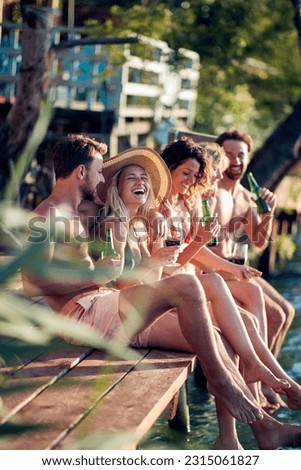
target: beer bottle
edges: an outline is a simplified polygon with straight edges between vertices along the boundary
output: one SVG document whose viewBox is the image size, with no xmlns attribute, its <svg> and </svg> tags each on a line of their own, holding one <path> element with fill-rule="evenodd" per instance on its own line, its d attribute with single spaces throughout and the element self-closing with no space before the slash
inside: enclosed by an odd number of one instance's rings
<svg viewBox="0 0 301 470">
<path fill-rule="evenodd" d="M 208 199 L 204 199 L 203 197 L 202 202 L 203 218 L 203 222 L 205 226 L 212 218 L 209 203 Z M 212 238 L 207 244 L 207 246 L 214 246 L 218 245 L 218 238 L 216 237 L 212 237 Z"/>
<path fill-rule="evenodd" d="M 112 232 L 112 228 L 106 228 L 105 233 L 105 240 L 104 247 L 102 251 L 102 259 L 105 259 L 103 258 L 108 257 L 115 258 L 119 256 L 117 252 L 114 247 L 114 242 Z"/>
<path fill-rule="evenodd" d="M 251 196 L 253 200 L 256 204 L 258 208 L 258 213 L 261 214 L 266 213 L 271 211 L 271 209 L 264 199 L 260 196 L 260 192 L 261 188 L 258 184 L 253 175 L 251 172 L 250 172 L 246 174 L 251 194 Z"/>
</svg>

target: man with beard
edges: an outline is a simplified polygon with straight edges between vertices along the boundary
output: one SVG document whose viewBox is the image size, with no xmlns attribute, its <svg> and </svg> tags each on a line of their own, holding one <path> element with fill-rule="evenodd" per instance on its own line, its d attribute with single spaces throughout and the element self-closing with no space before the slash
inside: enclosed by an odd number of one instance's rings
<svg viewBox="0 0 301 470">
<path fill-rule="evenodd" d="M 106 259 L 99 262 L 102 269 L 98 271 L 98 276 L 83 275 L 78 271 L 76 275 L 76 263 L 82 264 L 91 273 L 94 269 L 93 262 L 88 252 L 88 234 L 79 217 L 78 207 L 82 200 L 95 200 L 97 194 L 96 189 L 99 182 L 105 182 L 102 174 L 103 156 L 107 151 L 107 145 L 96 141 L 86 136 L 74 134 L 70 134 L 58 141 L 53 150 L 53 159 L 56 182 L 51 194 L 39 204 L 32 214 L 29 225 L 30 231 L 29 242 L 44 242 L 44 251 L 41 258 L 37 273 L 22 272 L 22 277 L 24 290 L 29 296 L 44 295 L 46 300 L 54 310 L 59 312 L 68 299 L 81 292 L 95 288 L 95 284 L 105 284 L 115 278 L 118 267 L 118 261 Z M 43 261 L 47 263 L 52 262 L 57 270 L 61 270 L 63 278 L 59 275 L 44 276 L 42 271 Z M 72 265 L 68 276 L 63 272 L 64 266 Z"/>
<path fill-rule="evenodd" d="M 260 215 L 249 191 L 241 185 L 241 181 L 246 171 L 249 161 L 249 155 L 253 148 L 253 142 L 250 135 L 238 129 L 231 128 L 217 137 L 216 142 L 223 147 L 229 160 L 229 166 L 224 172 L 219 186 L 216 209 L 219 215 L 222 231 L 221 241 L 214 251 L 222 257 L 230 259 L 234 240 L 242 236 L 256 247 L 262 250 L 266 248 L 271 236 L 274 215 L 277 203 L 275 194 L 263 187 L 261 191 L 261 196 L 270 206 L 271 211 Z M 273 353 L 277 358 L 286 334 L 295 314 L 293 306 L 282 297 L 267 281 L 260 277 L 256 277 L 251 280 L 263 289 L 268 325 L 268 344 Z"/>
</svg>

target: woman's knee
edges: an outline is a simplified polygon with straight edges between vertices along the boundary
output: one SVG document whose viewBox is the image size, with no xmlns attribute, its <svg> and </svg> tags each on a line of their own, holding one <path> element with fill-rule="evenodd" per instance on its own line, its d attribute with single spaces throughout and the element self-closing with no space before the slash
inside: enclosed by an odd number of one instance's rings
<svg viewBox="0 0 301 470">
<path fill-rule="evenodd" d="M 282 303 L 284 304 L 280 304 L 281 307 L 285 317 L 285 325 L 290 325 L 292 322 L 295 316 L 295 310 L 293 306 L 287 301 L 286 300 Z"/>
<path fill-rule="evenodd" d="M 247 303 L 253 305 L 259 304 L 263 309 L 265 304 L 263 291 L 261 287 L 251 283 L 252 282 L 245 282 L 243 287 L 242 289 L 242 293 Z"/>
<path fill-rule="evenodd" d="M 200 276 L 200 282 L 206 287 L 206 291 L 210 289 L 211 291 L 212 289 L 215 293 L 219 292 L 218 293 L 222 292 L 226 290 L 230 293 L 229 289 L 225 281 L 221 275 L 217 273 L 209 273 Z"/>
<path fill-rule="evenodd" d="M 275 303 L 270 302 L 266 303 L 266 309 L 268 324 L 269 325 L 278 330 L 283 328 L 286 322 L 286 315 L 282 308 L 278 305 Z"/>
</svg>

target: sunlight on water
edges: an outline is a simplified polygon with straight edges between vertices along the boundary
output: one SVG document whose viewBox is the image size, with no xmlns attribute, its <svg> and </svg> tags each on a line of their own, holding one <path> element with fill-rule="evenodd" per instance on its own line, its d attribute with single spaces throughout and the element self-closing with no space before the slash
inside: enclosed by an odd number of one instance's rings
<svg viewBox="0 0 301 470">
<path fill-rule="evenodd" d="M 188 383 L 190 408 L 191 430 L 188 435 L 177 433 L 169 429 L 166 418 L 160 420 L 153 428 L 147 439 L 141 443 L 140 449 L 157 449 L 208 450 L 212 449 L 217 433 L 217 424 L 214 401 L 212 397 L 206 392 L 205 388 L 197 386 L 193 376 L 190 376 Z M 298 382 L 301 383 L 301 364 L 300 360 L 301 354 L 301 274 L 287 279 L 279 279 L 270 281 L 279 292 L 288 300 L 292 303 L 296 310 L 296 316 L 290 329 L 279 357 L 279 361 L 288 374 Z M 259 449 L 256 442 L 249 427 L 250 426 L 238 424 L 237 427 L 240 441 L 243 447 L 247 450 Z M 296 424 L 301 424 L 301 418 L 300 411 L 282 409 L 273 415 L 278 421 Z"/>
</svg>

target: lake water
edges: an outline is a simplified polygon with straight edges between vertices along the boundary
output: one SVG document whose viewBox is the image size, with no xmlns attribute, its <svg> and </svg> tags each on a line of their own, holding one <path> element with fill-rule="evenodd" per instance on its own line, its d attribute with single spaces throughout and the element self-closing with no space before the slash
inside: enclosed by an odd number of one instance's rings
<svg viewBox="0 0 301 470">
<path fill-rule="evenodd" d="M 214 401 L 211 395 L 208 394 L 205 389 L 197 386 L 192 375 L 188 381 L 189 398 L 190 408 L 191 431 L 187 435 L 178 433 L 169 429 L 166 419 L 159 420 L 153 428 L 147 438 L 141 444 L 140 449 L 163 449 L 198 450 L 211 450 L 217 434 L 217 424 Z M 283 277 L 269 281 L 283 296 L 293 304 L 296 310 L 296 315 L 292 325 L 288 333 L 279 357 L 279 361 L 283 367 L 291 377 L 299 383 L 301 383 L 301 272 L 301 264 L 293 268 L 294 272 L 285 278 Z M 238 423 L 237 427 L 240 441 L 245 450 L 249 450 L 258 449 L 256 441 L 249 427 Z M 281 422 L 287 422 L 297 424 L 301 424 L 301 411 L 294 411 L 285 409 L 281 409 L 272 415 Z"/>
</svg>

